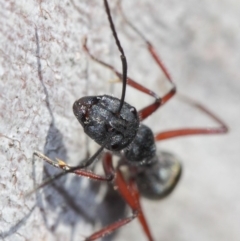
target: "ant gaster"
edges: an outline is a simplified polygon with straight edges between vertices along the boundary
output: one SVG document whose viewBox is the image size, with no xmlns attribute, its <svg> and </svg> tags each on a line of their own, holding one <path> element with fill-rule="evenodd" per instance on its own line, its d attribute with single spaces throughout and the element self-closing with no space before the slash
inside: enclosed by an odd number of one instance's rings
<svg viewBox="0 0 240 241">
<path fill-rule="evenodd" d="M 152 131 L 148 126 L 139 123 L 149 116 L 175 95 L 176 88 L 168 72 L 151 44 L 126 18 L 122 11 L 122 15 L 131 28 L 145 41 L 150 54 L 163 72 L 167 79 L 172 85 L 170 91 L 161 98 L 152 91 L 136 82 L 127 76 L 127 62 L 124 52 L 117 35 L 112 19 L 107 0 L 104 1 L 105 8 L 113 35 L 117 46 L 121 54 L 122 68 L 122 74 L 117 71 L 114 67 L 94 57 L 90 52 L 85 41 L 84 48 L 90 57 L 95 61 L 113 71 L 122 81 L 123 85 L 121 99 L 116 98 L 108 95 L 84 97 L 76 101 L 73 106 L 73 111 L 78 120 L 83 127 L 85 133 L 97 142 L 101 146 L 93 156 L 76 167 L 71 167 L 61 160 L 54 161 L 38 152 L 34 152 L 34 154 L 54 166 L 66 170 L 38 186 L 35 191 L 69 172 L 92 179 L 102 181 L 111 181 L 121 195 L 133 211 L 132 215 L 107 226 L 85 239 L 87 241 L 95 240 L 104 236 L 125 225 L 137 217 L 149 241 L 154 241 L 141 207 L 139 197 L 141 195 L 151 199 L 160 199 L 168 195 L 175 187 L 181 175 L 181 165 L 178 161 L 172 154 L 164 152 L 156 153 L 156 147 L 155 142 L 179 136 L 199 134 L 215 134 L 227 132 L 227 127 L 221 120 L 201 105 L 186 98 L 183 99 L 214 119 L 221 126 L 214 128 L 188 128 L 172 130 L 158 133 L 154 136 Z M 148 106 L 137 112 L 135 108 L 124 101 L 127 84 L 138 90 L 155 98 L 154 102 Z M 112 154 L 109 152 L 105 152 L 102 157 L 105 176 L 98 175 L 83 169 L 93 163 L 98 155 L 102 152 L 104 148 L 121 157 L 118 165 L 115 169 L 112 163 Z M 121 165 L 127 166 L 130 175 L 127 179 L 122 176 Z"/>
</svg>

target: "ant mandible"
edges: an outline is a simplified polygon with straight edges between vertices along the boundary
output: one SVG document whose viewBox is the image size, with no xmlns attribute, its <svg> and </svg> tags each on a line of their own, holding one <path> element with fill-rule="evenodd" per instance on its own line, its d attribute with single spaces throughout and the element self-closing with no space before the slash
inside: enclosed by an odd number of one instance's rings
<svg viewBox="0 0 240 241">
<path fill-rule="evenodd" d="M 126 18 L 122 13 L 125 20 L 129 25 L 143 40 L 146 44 L 150 54 L 163 72 L 167 80 L 172 86 L 169 92 L 160 98 L 157 94 L 131 79 L 127 75 L 127 60 L 117 34 L 111 15 L 107 0 L 104 0 L 105 9 L 116 44 L 121 54 L 122 68 L 122 74 L 112 66 L 94 57 L 90 52 L 87 46 L 87 41 L 84 42 L 84 48 L 90 58 L 114 72 L 122 81 L 122 95 L 120 99 L 108 95 L 83 97 L 73 103 L 73 112 L 80 123 L 83 127 L 85 133 L 101 146 L 94 155 L 77 166 L 71 167 L 61 160 L 53 161 L 39 152 L 35 151 L 34 154 L 55 167 L 65 170 L 39 186 L 33 191 L 37 190 L 67 173 L 74 173 L 80 176 L 84 176 L 94 180 L 112 182 L 115 187 L 132 210 L 132 215 L 110 224 L 86 238 L 85 241 L 92 241 L 107 235 L 136 218 L 138 218 L 149 241 L 154 240 L 149 228 L 140 204 L 140 196 L 144 196 L 150 199 L 159 199 L 163 198 L 172 192 L 178 182 L 181 175 L 182 167 L 178 160 L 170 153 L 162 152 L 157 156 L 155 142 L 179 136 L 193 135 L 198 134 L 218 134 L 227 132 L 227 127 L 221 120 L 201 105 L 188 99 L 186 99 L 190 104 L 196 107 L 217 122 L 221 126 L 214 128 L 188 128 L 172 130 L 158 133 L 154 136 L 152 130 L 147 126 L 140 123 L 173 97 L 176 92 L 176 87 L 170 75 L 152 45 Z M 124 101 L 127 84 L 138 90 L 155 98 L 154 102 L 137 112 L 135 108 Z M 96 158 L 105 148 L 109 151 L 103 154 L 102 160 L 105 176 L 98 175 L 84 169 L 92 164 Z M 120 156 L 120 160 L 116 168 L 112 164 L 112 154 Z M 124 164 L 128 169 L 129 178 L 124 178 L 121 168 Z"/>
</svg>

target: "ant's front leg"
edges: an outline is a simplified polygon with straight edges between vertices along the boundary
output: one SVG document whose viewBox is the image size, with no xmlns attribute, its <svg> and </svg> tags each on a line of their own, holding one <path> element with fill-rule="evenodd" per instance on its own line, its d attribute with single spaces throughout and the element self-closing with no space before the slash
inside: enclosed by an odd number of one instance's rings
<svg viewBox="0 0 240 241">
<path fill-rule="evenodd" d="M 57 174 L 48 179 L 38 186 L 33 190 L 26 194 L 26 196 L 28 196 L 47 185 L 50 184 L 68 173 L 73 173 L 80 176 L 86 177 L 93 180 L 100 181 L 104 181 L 108 182 L 112 181 L 114 177 L 114 173 L 112 173 L 108 172 L 106 176 L 102 176 L 94 173 L 90 171 L 82 169 L 84 165 L 85 167 L 89 162 L 92 163 L 94 159 L 95 160 L 104 147 L 101 147 L 90 159 L 83 161 L 84 162 L 77 166 L 70 166 L 63 161 L 59 159 L 55 159 L 58 161 L 54 161 L 40 152 L 36 151 L 33 154 L 33 156 L 36 156 L 45 161 L 51 165 L 64 171 Z"/>
<path fill-rule="evenodd" d="M 90 171 L 82 169 L 79 169 L 79 166 L 70 166 L 67 164 L 62 160 L 56 158 L 57 161 L 54 161 L 43 154 L 39 152 L 35 151 L 32 155 L 36 156 L 45 161 L 51 165 L 57 168 L 59 168 L 65 171 L 65 172 L 62 173 L 70 172 L 68 173 L 73 173 L 77 175 L 87 177 L 94 180 L 101 181 L 111 181 L 113 178 L 113 176 L 104 176 L 98 175 Z M 54 179 L 53 177 L 52 179 Z"/>
<path fill-rule="evenodd" d="M 139 112 L 140 116 L 144 119 L 150 115 L 155 111 L 161 106 L 164 104 L 175 95 L 176 91 L 176 87 L 166 67 L 163 63 L 163 62 L 157 53 L 156 49 L 155 48 L 149 40 L 132 24 L 127 18 L 122 9 L 121 5 L 121 1 L 118 1 L 118 6 L 123 17 L 125 21 L 134 32 L 136 32 L 145 43 L 147 47 L 150 54 L 160 69 L 161 69 L 165 76 L 168 81 L 172 84 L 172 88 L 170 90 L 166 95 L 162 97 L 160 103 L 157 102 L 143 109 Z"/>
<path fill-rule="evenodd" d="M 149 116 L 158 109 L 161 105 L 165 104 L 168 100 L 172 98 L 176 91 L 176 88 L 174 84 L 172 88 L 171 88 L 169 92 L 162 97 L 161 98 L 154 92 L 142 85 L 138 83 L 132 79 L 128 77 L 127 80 L 127 84 L 136 89 L 155 98 L 155 101 L 150 105 L 144 108 L 138 112 L 140 119 L 143 120 Z M 120 79 L 122 78 L 122 74 L 117 71 L 113 66 L 106 63 L 101 60 L 97 59 L 96 57 L 91 54 L 87 46 L 87 39 L 85 38 L 83 46 L 85 50 L 90 57 L 92 59 L 98 63 L 109 69 L 115 73 L 119 78 Z"/>
<path fill-rule="evenodd" d="M 171 82 L 175 87 L 175 85 L 166 67 L 163 63 L 163 62 L 157 53 L 154 47 L 151 43 L 151 42 L 147 40 L 145 36 L 127 19 L 126 15 L 125 15 L 121 5 L 121 1 L 119 0 L 118 1 L 118 6 L 121 13 L 125 21 L 133 31 L 135 31 L 145 43 L 146 44 L 151 55 L 157 64 L 163 72 L 169 82 Z"/>
</svg>

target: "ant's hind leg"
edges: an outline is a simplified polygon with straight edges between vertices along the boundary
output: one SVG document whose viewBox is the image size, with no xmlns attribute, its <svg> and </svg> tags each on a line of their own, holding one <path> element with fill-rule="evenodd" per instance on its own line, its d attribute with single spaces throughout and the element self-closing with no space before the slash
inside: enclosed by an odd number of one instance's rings
<svg viewBox="0 0 240 241">
<path fill-rule="evenodd" d="M 109 225 L 94 233 L 90 236 L 85 239 L 85 241 L 91 241 L 104 237 L 104 236 L 109 234 L 130 222 L 137 217 L 139 220 L 149 241 L 153 241 L 153 239 L 142 211 L 139 200 L 139 194 L 137 190 L 136 186 L 133 180 L 127 183 L 124 179 L 122 174 L 120 170 L 118 169 L 115 171 L 112 164 L 112 157 L 110 153 L 106 153 L 103 158 L 103 166 L 106 174 L 109 173 L 115 173 L 115 178 L 114 176 L 113 184 L 130 207 L 131 207 L 132 211 L 132 215 L 126 218 L 124 218 Z"/>
<path fill-rule="evenodd" d="M 203 112 L 217 123 L 220 125 L 217 127 L 213 127 L 193 128 L 184 128 L 172 130 L 170 130 L 158 133 L 155 136 L 155 140 L 158 141 L 166 139 L 174 138 L 174 137 L 191 135 L 206 134 L 222 134 L 228 132 L 228 128 L 225 123 L 214 114 L 205 107 L 198 103 L 192 100 L 191 99 L 181 95 L 180 98 L 184 101 Z"/>
</svg>

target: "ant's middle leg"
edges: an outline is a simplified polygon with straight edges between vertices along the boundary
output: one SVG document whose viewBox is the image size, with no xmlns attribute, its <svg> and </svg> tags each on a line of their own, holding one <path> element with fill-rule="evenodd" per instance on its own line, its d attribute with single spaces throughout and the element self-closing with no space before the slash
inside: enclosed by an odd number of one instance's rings
<svg viewBox="0 0 240 241">
<path fill-rule="evenodd" d="M 198 103 L 192 100 L 191 99 L 181 95 L 181 99 L 204 113 L 212 119 L 217 123 L 220 125 L 217 127 L 213 127 L 193 128 L 184 128 L 172 130 L 168 130 L 163 132 L 157 133 L 155 136 L 155 140 L 158 141 L 173 138 L 180 136 L 194 135 L 205 134 L 222 134 L 228 132 L 228 128 L 224 122 L 214 114 L 205 107 Z"/>
</svg>

